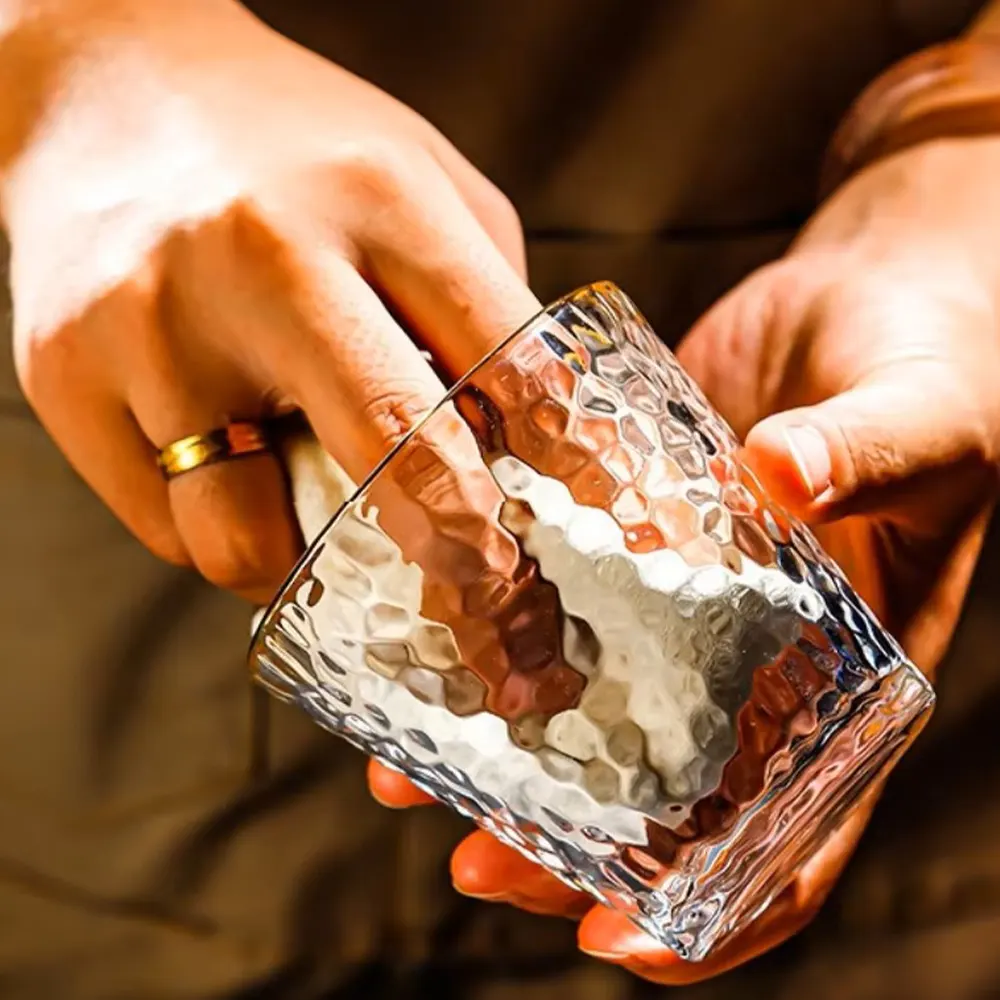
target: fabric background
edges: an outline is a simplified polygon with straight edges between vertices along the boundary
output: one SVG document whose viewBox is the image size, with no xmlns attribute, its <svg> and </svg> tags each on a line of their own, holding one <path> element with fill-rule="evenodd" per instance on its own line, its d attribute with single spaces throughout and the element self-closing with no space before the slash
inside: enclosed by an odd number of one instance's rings
<svg viewBox="0 0 1000 1000">
<path fill-rule="evenodd" d="M 0 358 L 0 997 L 11 1000 L 173 1000 L 406 996 L 615 1000 L 652 995 L 654 988 L 575 953 L 572 925 L 458 898 L 447 884 L 447 857 L 467 825 L 440 809 L 387 813 L 367 798 L 361 757 L 292 712 L 249 690 L 243 662 L 250 611 L 239 602 L 147 556 L 65 465 L 19 394 L 6 345 Z M 513 198 L 526 221 L 533 286 L 544 299 L 596 278 L 612 278 L 630 292 L 667 340 L 676 339 L 703 308 L 753 268 L 780 254 L 812 209 L 819 156 L 833 125 L 866 82 L 901 55 L 962 30 L 979 4 L 957 0 L 697 0 L 577 0 L 293 2 L 256 0 L 251 6 L 282 30 L 382 86 L 426 115 Z M 816 923 L 796 940 L 742 971 L 676 994 L 690 1000 L 731 997 L 956 1000 L 1000 996 L 1000 746 L 994 736 L 1000 711 L 999 539 L 992 539 L 941 683 L 937 716 L 894 777 L 850 870 Z"/>
</svg>

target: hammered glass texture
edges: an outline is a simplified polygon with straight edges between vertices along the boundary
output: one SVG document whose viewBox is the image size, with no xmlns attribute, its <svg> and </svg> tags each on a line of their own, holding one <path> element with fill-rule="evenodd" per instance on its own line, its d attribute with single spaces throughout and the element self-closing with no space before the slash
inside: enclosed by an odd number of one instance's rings
<svg viewBox="0 0 1000 1000">
<path fill-rule="evenodd" d="M 697 959 L 745 925 L 816 849 L 864 787 L 896 758 L 931 710 L 933 693 L 803 527 L 775 506 L 738 460 L 734 436 L 619 289 L 607 284 L 587 287 L 550 307 L 465 378 L 427 421 L 399 447 L 322 533 L 265 617 L 252 649 L 252 669 L 278 696 L 299 704 L 322 725 L 406 773 L 414 782 L 570 883 L 627 912 L 645 930 L 685 957 Z"/>
</svg>

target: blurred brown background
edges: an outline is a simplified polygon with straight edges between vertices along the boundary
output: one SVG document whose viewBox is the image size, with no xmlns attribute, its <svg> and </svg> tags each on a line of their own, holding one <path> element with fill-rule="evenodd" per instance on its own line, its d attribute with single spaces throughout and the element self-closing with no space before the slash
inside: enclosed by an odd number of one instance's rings
<svg viewBox="0 0 1000 1000">
<path fill-rule="evenodd" d="M 27 410 L 6 353 L 0 363 L 0 699 L 0 998 L 68 998 L 334 997 L 619 998 L 650 995 L 657 989 L 574 953 L 571 925 L 456 898 L 446 882 L 447 855 L 466 824 L 438 810 L 388 814 L 367 799 L 359 757 L 297 716 L 248 693 L 243 663 L 249 615 L 238 602 L 144 554 L 68 469 Z M 428 117 L 511 196 L 525 219 L 534 288 L 545 299 L 599 277 L 621 283 L 668 340 L 675 340 L 703 309 L 749 271 L 780 254 L 812 210 L 819 158 L 834 125 L 866 82 L 902 55 L 963 30 L 980 4 L 963 0 L 649 0 L 365 1 L 256 0 L 248 5 L 283 31 L 381 86 Z M 943 1000 L 1000 997 L 1000 642 L 1000 536 L 994 531 L 941 682 L 937 716 L 897 773 L 846 877 L 815 924 L 799 938 L 740 972 L 678 993 L 689 999 L 733 997 Z"/>
</svg>

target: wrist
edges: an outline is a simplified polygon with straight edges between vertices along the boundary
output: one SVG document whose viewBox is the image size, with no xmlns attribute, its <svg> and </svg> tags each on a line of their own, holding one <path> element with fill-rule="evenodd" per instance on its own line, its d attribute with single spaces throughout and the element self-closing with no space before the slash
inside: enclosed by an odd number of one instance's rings
<svg viewBox="0 0 1000 1000">
<path fill-rule="evenodd" d="M 867 165 L 915 146 L 937 140 L 1000 136 L 1000 36 L 982 24 L 966 37 L 917 52 L 895 64 L 870 84 L 855 102 L 833 136 L 823 166 L 820 192 L 826 196 Z"/>
</svg>

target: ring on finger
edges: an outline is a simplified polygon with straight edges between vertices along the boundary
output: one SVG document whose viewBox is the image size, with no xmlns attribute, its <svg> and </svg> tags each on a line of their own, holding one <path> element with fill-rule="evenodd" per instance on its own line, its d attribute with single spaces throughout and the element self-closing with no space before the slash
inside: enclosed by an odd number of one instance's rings
<svg viewBox="0 0 1000 1000">
<path fill-rule="evenodd" d="M 263 427 L 259 424 L 251 421 L 235 421 L 224 427 L 215 428 L 204 433 L 189 435 L 169 443 L 158 452 L 157 463 L 166 480 L 171 480 L 179 476 L 205 466 L 270 451 L 271 446 Z"/>
</svg>

